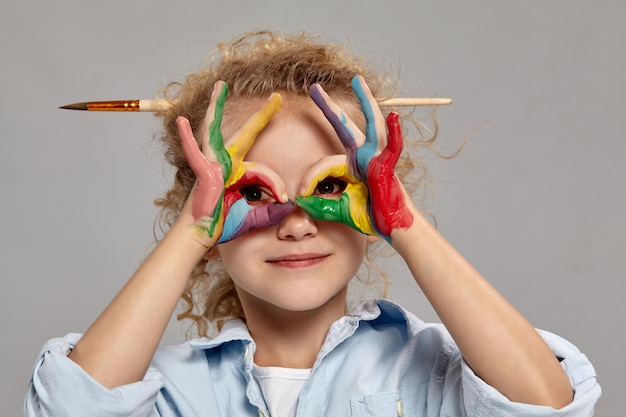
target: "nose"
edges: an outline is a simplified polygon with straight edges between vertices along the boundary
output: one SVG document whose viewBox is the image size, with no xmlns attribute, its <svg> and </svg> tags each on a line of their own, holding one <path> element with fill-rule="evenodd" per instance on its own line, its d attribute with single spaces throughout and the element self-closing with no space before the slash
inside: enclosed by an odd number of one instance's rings
<svg viewBox="0 0 626 417">
<path fill-rule="evenodd" d="M 314 219 L 309 216 L 302 208 L 296 206 L 295 208 L 286 215 L 278 225 L 278 238 L 282 240 L 290 240 L 297 241 L 302 240 L 316 236 L 318 232 L 317 224 Z"/>
</svg>

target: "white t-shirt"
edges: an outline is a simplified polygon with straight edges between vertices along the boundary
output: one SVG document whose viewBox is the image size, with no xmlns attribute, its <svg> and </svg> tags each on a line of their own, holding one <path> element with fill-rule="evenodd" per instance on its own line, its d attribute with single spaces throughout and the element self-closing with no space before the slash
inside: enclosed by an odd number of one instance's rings
<svg viewBox="0 0 626 417">
<path fill-rule="evenodd" d="M 297 408 L 299 395 L 305 383 L 311 372 L 311 369 L 299 369 L 276 367 L 259 367 L 254 364 L 252 374 L 258 382 L 262 391 L 271 417 L 295 417 Z"/>
</svg>

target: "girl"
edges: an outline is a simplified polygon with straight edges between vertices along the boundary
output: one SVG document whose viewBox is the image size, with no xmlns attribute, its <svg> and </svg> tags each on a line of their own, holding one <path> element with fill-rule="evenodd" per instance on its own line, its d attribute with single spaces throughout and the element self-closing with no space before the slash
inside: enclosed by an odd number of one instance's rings
<svg viewBox="0 0 626 417">
<path fill-rule="evenodd" d="M 229 45 L 221 45 L 221 56 L 206 69 L 189 76 L 164 116 L 166 155 L 177 169 L 175 184 L 159 203 L 167 233 L 120 292 L 84 335 L 71 334 L 47 343 L 35 368 L 24 409 L 27 416 L 440 416 L 530 415 L 545 416 L 591 416 L 600 391 L 592 365 L 573 345 L 550 333 L 537 331 L 447 243 L 416 208 L 397 175 L 410 160 L 400 158 L 403 139 L 398 113 L 383 115 L 376 100 L 390 95 L 386 81 L 343 48 L 318 42 L 304 35 L 285 37 L 266 32 L 246 35 Z M 366 300 L 347 313 L 347 289 L 371 247 L 386 241 L 398 252 L 445 325 L 425 324 L 395 304 L 381 300 Z M 181 296 L 187 307 L 180 317 L 192 319 L 203 337 L 213 323 L 220 332 L 213 338 L 202 337 L 176 347 L 157 348 L 166 326 Z"/>
</svg>

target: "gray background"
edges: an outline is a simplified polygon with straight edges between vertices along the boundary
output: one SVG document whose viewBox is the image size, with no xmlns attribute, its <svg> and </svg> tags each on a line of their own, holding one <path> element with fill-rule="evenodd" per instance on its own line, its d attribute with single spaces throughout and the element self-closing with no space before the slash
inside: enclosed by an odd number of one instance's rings
<svg viewBox="0 0 626 417">
<path fill-rule="evenodd" d="M 451 151 L 472 128 L 483 125 L 460 156 L 449 162 L 430 157 L 435 193 L 428 207 L 436 214 L 442 233 L 536 326 L 556 332 L 577 344 L 595 363 L 604 391 L 596 416 L 621 415 L 624 370 L 624 280 L 626 189 L 624 120 L 626 116 L 625 2 L 621 1 L 326 1 L 112 1 L 104 2 L 3 0 L 0 7 L 1 94 L 0 189 L 0 254 L 2 342 L 0 346 L 0 416 L 18 416 L 35 356 L 46 339 L 73 331 L 84 331 L 134 270 L 150 246 L 155 212 L 152 203 L 170 181 L 152 137 L 158 126 L 150 114 L 82 113 L 58 110 L 59 105 L 86 100 L 150 97 L 166 83 L 194 69 L 218 40 L 229 39 L 245 31 L 266 27 L 324 33 L 330 39 L 351 43 L 368 58 L 400 65 L 403 94 L 453 97 L 456 104 L 440 110 L 442 149 Z M 391 296 L 427 320 L 437 319 L 403 267 L 391 267 L 397 271 Z M 182 341 L 180 325 L 171 325 L 165 341 Z"/>
</svg>

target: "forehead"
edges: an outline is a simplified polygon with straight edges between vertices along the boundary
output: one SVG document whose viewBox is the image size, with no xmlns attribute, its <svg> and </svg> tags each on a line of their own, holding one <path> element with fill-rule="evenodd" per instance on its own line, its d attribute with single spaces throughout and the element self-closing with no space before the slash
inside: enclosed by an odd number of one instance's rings
<svg viewBox="0 0 626 417">
<path fill-rule="evenodd" d="M 302 147 L 310 148 L 311 151 L 316 150 L 329 154 L 340 154 L 346 152 L 336 133 L 321 111 L 309 96 L 298 96 L 290 94 L 281 94 L 283 99 L 282 106 L 259 135 L 256 140 L 246 159 L 252 160 L 259 149 L 265 145 L 272 146 L 279 148 L 298 150 Z M 255 112 L 262 108 L 267 100 L 260 98 L 236 98 L 226 102 L 222 124 L 222 130 L 225 142 L 236 133 Z M 363 115 L 355 103 L 342 100 L 337 102 L 342 108 L 359 126 L 364 125 Z M 276 153 L 282 153 L 275 149 Z"/>
</svg>

